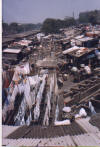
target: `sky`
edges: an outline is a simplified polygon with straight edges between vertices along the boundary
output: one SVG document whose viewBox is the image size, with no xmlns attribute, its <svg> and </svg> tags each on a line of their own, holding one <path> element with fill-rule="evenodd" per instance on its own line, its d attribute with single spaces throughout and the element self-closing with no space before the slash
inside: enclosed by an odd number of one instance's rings
<svg viewBox="0 0 100 147">
<path fill-rule="evenodd" d="M 46 18 L 56 18 L 63 19 L 67 16 L 73 16 L 73 11 L 76 18 L 77 18 L 79 14 L 79 12 L 82 12 L 92 10 L 96 10 L 94 9 L 100 10 L 100 0 L 2 0 L 2 9 L 3 21 L 9 23 L 13 22 L 24 23 L 39 23 L 43 22 Z"/>
</svg>

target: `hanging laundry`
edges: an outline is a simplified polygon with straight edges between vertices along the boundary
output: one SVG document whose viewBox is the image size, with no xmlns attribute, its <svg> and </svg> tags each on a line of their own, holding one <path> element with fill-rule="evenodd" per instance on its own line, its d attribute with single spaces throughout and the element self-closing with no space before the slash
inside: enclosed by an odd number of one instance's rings
<svg viewBox="0 0 100 147">
<path fill-rule="evenodd" d="M 42 96 L 46 82 L 46 76 L 48 75 L 44 74 L 46 75 L 43 75 L 42 83 L 41 84 L 36 98 L 36 105 L 34 109 L 34 120 L 36 120 L 37 121 L 40 115 L 40 105 L 42 98 Z"/>
</svg>

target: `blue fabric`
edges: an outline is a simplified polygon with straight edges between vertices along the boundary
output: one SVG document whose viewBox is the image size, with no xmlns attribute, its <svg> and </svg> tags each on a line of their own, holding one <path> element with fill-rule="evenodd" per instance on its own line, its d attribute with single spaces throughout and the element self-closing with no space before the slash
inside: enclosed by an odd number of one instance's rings
<svg viewBox="0 0 100 147">
<path fill-rule="evenodd" d="M 95 54 L 90 54 L 92 55 L 88 55 L 87 58 L 88 59 L 96 57 L 95 56 Z"/>
<path fill-rule="evenodd" d="M 4 89 L 2 91 L 2 98 L 5 102 L 6 98 L 6 95 Z"/>
<path fill-rule="evenodd" d="M 9 89 L 10 88 L 6 88 L 2 90 L 2 97 L 5 102 L 6 105 L 9 105 L 9 102 L 6 96 L 5 91 L 8 93 Z"/>
<path fill-rule="evenodd" d="M 99 50 L 96 49 L 95 52 L 96 56 L 97 54 L 98 56 Z"/>
<path fill-rule="evenodd" d="M 9 105 L 9 103 L 8 99 L 6 99 L 5 104 L 8 105 Z"/>
</svg>

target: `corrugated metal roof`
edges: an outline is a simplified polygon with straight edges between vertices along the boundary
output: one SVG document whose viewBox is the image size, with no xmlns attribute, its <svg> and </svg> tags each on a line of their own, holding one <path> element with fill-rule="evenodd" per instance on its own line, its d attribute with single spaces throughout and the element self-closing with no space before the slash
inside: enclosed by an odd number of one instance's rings
<svg viewBox="0 0 100 147">
<path fill-rule="evenodd" d="M 80 146 L 100 146 L 100 139 L 97 135 L 92 133 L 88 133 L 88 134 L 73 136 L 69 136 L 69 135 L 67 136 L 55 138 L 45 139 L 16 139 L 18 140 L 14 139 L 3 139 L 2 145 L 15 146 L 38 146 L 36 145 L 41 146 L 77 146 L 75 145 Z"/>
<path fill-rule="evenodd" d="M 16 40 L 13 38 L 3 38 L 2 41 L 2 43 L 5 43 L 10 42 Z"/>
<path fill-rule="evenodd" d="M 4 138 L 14 131 L 20 127 L 21 126 L 11 126 L 3 125 L 2 128 L 3 132 L 2 130 L 2 134 L 3 138 Z"/>
<path fill-rule="evenodd" d="M 29 31 L 21 33 L 9 35 L 5 37 L 3 35 L 3 41 L 1 42 L 6 43 L 10 41 L 14 41 L 16 38 L 20 38 L 27 37 L 29 35 L 33 35 L 40 32 L 39 30 L 31 30 L 33 31 Z"/>
<path fill-rule="evenodd" d="M 12 49 L 8 48 L 4 50 L 3 49 L 3 53 L 16 53 L 16 54 L 21 52 L 21 49 Z"/>
<path fill-rule="evenodd" d="M 79 50 L 79 47 L 78 46 L 74 46 L 74 47 L 68 49 L 64 51 L 63 50 L 63 54 L 66 54 L 73 51 Z"/>
<path fill-rule="evenodd" d="M 79 135 L 75 135 L 73 136 L 68 135 L 60 137 L 48 138 L 38 139 L 22 138 L 15 140 L 17 139 L 6 139 L 5 137 L 12 132 L 18 128 L 19 127 L 13 126 L 4 126 L 3 124 L 3 136 L 2 145 L 15 146 L 100 146 L 100 132 L 97 127 L 92 126 L 89 122 L 90 117 L 86 117 L 88 118 L 85 118 L 77 120 L 77 123 L 83 128 L 87 131 L 87 133 Z"/>
<path fill-rule="evenodd" d="M 73 139 L 77 145 L 78 146 L 100 146 L 100 140 L 96 135 L 96 134 L 88 133 L 88 134 L 73 136 Z"/>
<path fill-rule="evenodd" d="M 98 128 L 90 124 L 89 121 L 90 117 L 86 117 L 88 118 L 85 118 L 81 119 L 75 121 L 85 129 L 83 130 L 85 130 L 89 133 L 99 133 L 100 132 Z"/>
<path fill-rule="evenodd" d="M 83 38 L 79 38 L 78 40 L 82 42 L 93 40 L 93 38 L 89 37 L 85 37 Z"/>
</svg>

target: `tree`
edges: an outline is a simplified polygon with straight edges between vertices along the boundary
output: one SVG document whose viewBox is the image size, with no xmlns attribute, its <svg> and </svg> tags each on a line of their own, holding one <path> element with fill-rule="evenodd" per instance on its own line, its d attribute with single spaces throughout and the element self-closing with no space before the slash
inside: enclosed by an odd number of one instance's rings
<svg viewBox="0 0 100 147">
<path fill-rule="evenodd" d="M 72 17 L 67 17 L 64 19 L 65 23 L 65 27 L 67 27 L 71 26 L 76 25 L 76 20 Z"/>
<path fill-rule="evenodd" d="M 41 30 L 46 34 L 53 33 L 58 33 L 59 31 L 59 26 L 57 25 L 57 21 L 55 19 L 47 18 L 43 23 Z"/>
<path fill-rule="evenodd" d="M 100 17 L 100 11 L 96 10 L 93 11 L 85 12 L 79 14 L 79 22 L 82 23 L 91 23 L 93 25 L 98 24 L 98 20 Z"/>
<path fill-rule="evenodd" d="M 7 33 L 9 30 L 9 25 L 8 24 L 3 22 L 2 25 L 2 27 L 3 33 Z"/>
<path fill-rule="evenodd" d="M 73 17 L 70 17 L 66 18 L 64 20 L 56 19 L 49 19 L 51 18 L 46 19 L 43 23 L 42 30 L 45 34 L 52 33 L 59 33 L 59 29 L 61 28 L 65 28 L 71 26 L 76 25 L 76 22 L 74 18 Z"/>
<path fill-rule="evenodd" d="M 95 25 L 97 23 L 97 19 L 98 11 L 96 10 L 94 11 L 92 11 L 88 13 L 88 17 L 89 21 L 92 25 Z"/>
<path fill-rule="evenodd" d="M 79 22 L 82 23 L 89 23 L 87 12 L 82 12 L 84 13 L 80 13 L 79 16 Z"/>
<path fill-rule="evenodd" d="M 9 27 L 10 27 L 10 31 L 13 33 L 17 33 L 18 28 L 18 24 L 16 22 L 12 22 L 14 23 L 11 23 Z"/>
</svg>

